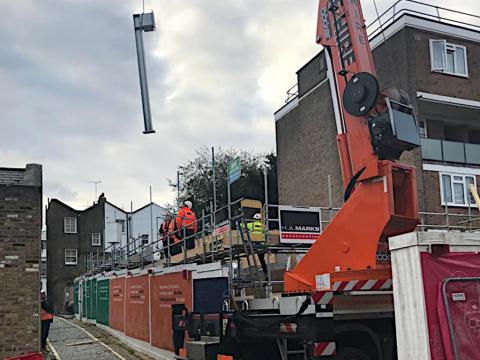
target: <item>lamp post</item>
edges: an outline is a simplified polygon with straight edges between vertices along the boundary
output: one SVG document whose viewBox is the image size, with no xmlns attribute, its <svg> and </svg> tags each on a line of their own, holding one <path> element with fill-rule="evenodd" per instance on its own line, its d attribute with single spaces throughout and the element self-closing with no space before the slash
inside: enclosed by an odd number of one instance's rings
<svg viewBox="0 0 480 360">
<path fill-rule="evenodd" d="M 146 32 L 155 31 L 155 23 L 153 11 L 151 13 L 133 14 L 136 45 L 139 75 L 144 121 L 144 134 L 155 133 L 155 130 L 153 129 L 151 113 L 147 78 L 145 58 L 143 39 L 142 31 Z"/>
</svg>

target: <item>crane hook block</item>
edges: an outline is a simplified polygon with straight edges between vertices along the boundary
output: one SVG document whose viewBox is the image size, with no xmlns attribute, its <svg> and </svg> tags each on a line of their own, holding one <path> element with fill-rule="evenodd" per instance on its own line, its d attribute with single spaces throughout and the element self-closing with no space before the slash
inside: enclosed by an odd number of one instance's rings
<svg viewBox="0 0 480 360">
<path fill-rule="evenodd" d="M 347 83 L 344 91 L 343 98 L 344 107 L 348 113 L 354 116 L 361 116 L 367 113 L 375 106 L 379 92 L 379 85 L 377 79 L 372 74 L 365 72 L 361 72 L 354 75 Z"/>
</svg>

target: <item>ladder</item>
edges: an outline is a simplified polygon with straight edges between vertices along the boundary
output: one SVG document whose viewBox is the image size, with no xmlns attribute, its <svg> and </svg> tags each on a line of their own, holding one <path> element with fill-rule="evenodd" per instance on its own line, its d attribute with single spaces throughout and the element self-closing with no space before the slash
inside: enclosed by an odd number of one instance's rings
<svg viewBox="0 0 480 360">
<path fill-rule="evenodd" d="M 246 256 L 246 258 L 251 278 L 257 293 L 257 297 L 265 297 L 265 293 L 262 287 L 263 281 L 263 274 L 261 277 L 259 270 L 255 251 L 251 239 L 250 233 L 244 219 L 240 220 L 237 220 L 237 228 L 239 232 Z M 253 266 L 251 265 L 253 260 Z"/>
<path fill-rule="evenodd" d="M 277 338 L 276 340 L 280 355 L 282 360 L 288 360 L 293 358 L 297 360 L 306 360 L 308 359 L 307 354 L 307 345 L 303 344 L 301 349 L 295 349 L 297 350 L 290 349 L 289 351 L 288 346 L 288 340 L 284 338 Z"/>
</svg>

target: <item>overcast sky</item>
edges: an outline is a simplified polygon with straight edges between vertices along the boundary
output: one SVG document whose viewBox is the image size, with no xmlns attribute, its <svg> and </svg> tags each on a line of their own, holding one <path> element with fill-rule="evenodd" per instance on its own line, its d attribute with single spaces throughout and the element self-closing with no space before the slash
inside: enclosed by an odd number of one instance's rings
<svg viewBox="0 0 480 360">
<path fill-rule="evenodd" d="M 141 0 L 0 0 L 0 71 L 1 97 L 0 166 L 21 167 L 33 162 L 43 164 L 45 198 L 57 198 L 74 207 L 83 208 L 94 200 L 94 185 L 88 181 L 101 180 L 100 189 L 112 203 L 128 208 L 131 200 L 136 208 L 148 202 L 148 186 L 153 185 L 153 200 L 161 204 L 173 201 L 174 195 L 168 187 L 167 178 L 175 179 L 177 166 L 194 156 L 195 150 L 203 146 L 231 147 L 264 152 L 275 151 L 273 112 L 284 103 L 286 90 L 296 83 L 295 72 L 320 50 L 314 41 L 316 24 L 317 0 L 145 0 L 145 9 L 155 11 L 157 31 L 144 34 L 152 111 L 156 135 L 144 135 L 133 27 L 132 14 L 142 10 Z M 458 10 L 480 14 L 478 0 L 467 0 L 458 3 Z M 363 7 L 367 22 L 373 20 L 373 0 L 364 0 Z M 379 11 L 386 10 L 395 0 L 376 0 Z M 431 1 L 435 4 L 444 5 L 450 1 Z"/>
</svg>

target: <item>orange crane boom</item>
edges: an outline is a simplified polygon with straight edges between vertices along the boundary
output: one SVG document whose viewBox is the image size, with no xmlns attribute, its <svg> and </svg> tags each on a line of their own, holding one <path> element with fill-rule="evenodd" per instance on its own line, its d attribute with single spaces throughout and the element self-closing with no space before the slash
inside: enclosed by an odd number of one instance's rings
<svg viewBox="0 0 480 360">
<path fill-rule="evenodd" d="M 418 132 L 413 111 L 400 91 L 390 89 L 381 93 L 375 75 L 375 68 L 365 28 L 362 10 L 359 0 L 320 0 L 319 4 L 317 28 L 317 43 L 323 45 L 330 59 L 335 81 L 331 82 L 338 99 L 341 128 L 337 137 L 343 179 L 346 190 L 344 205 L 302 259 L 293 271 L 284 274 L 284 291 L 289 292 L 308 292 L 316 290 L 316 276 L 329 273 L 347 279 L 356 279 L 366 272 L 374 272 L 379 269 L 376 259 L 378 242 L 386 237 L 412 231 L 418 223 L 418 214 L 416 192 L 416 168 L 396 162 L 403 151 L 410 150 L 419 145 Z"/>
</svg>

